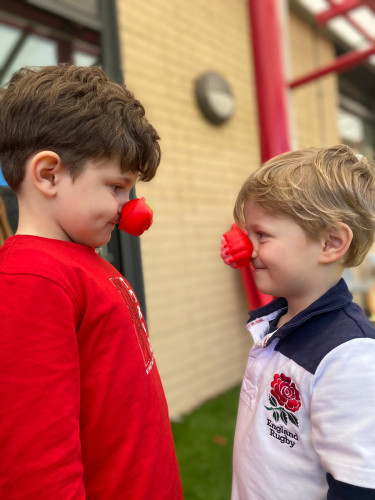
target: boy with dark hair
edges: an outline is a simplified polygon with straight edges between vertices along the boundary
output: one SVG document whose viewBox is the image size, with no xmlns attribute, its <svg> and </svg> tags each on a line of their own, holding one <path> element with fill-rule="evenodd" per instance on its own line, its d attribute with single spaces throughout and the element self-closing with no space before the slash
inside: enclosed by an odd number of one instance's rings
<svg viewBox="0 0 375 500">
<path fill-rule="evenodd" d="M 237 224 L 246 229 L 253 247 L 251 260 L 256 284 L 261 291 L 280 298 L 251 313 L 247 327 L 255 341 L 250 353 L 241 391 L 234 448 L 233 500 L 258 499 L 316 500 L 321 499 L 375 499 L 375 438 L 373 413 L 375 406 L 375 329 L 359 306 L 352 302 L 352 297 L 342 277 L 343 268 L 359 265 L 374 242 L 375 226 L 375 166 L 343 144 L 329 148 L 310 148 L 286 153 L 270 160 L 246 180 L 237 198 L 234 214 Z"/>
<path fill-rule="evenodd" d="M 5 204 L 1 196 L 0 197 L 0 247 L 4 244 L 5 240 L 12 235 L 12 231 L 8 220 L 7 212 Z"/>
<path fill-rule="evenodd" d="M 63 64 L 39 69 L 25 68 L 17 72 L 0 95 L 0 160 L 5 179 L 17 194 L 19 205 L 19 223 L 16 235 L 9 238 L 0 251 L 0 416 L 0 498 L 50 500 L 85 499 L 99 500 L 138 499 L 182 499 L 182 493 L 165 398 L 145 324 L 137 299 L 130 286 L 114 267 L 97 255 L 95 248 L 108 243 L 132 188 L 138 179 L 148 181 L 154 177 L 160 158 L 159 137 L 144 115 L 144 108 L 125 87 L 109 81 L 98 67 L 86 68 Z"/>
</svg>

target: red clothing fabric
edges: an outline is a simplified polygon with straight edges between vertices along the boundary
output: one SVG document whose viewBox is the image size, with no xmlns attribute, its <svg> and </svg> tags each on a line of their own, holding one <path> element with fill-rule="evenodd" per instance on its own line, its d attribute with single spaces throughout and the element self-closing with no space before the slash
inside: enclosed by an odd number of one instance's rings
<svg viewBox="0 0 375 500">
<path fill-rule="evenodd" d="M 5 500 L 83 500 L 159 499 L 178 500 L 183 497 L 165 398 L 143 318 L 134 292 L 114 267 L 97 255 L 94 249 L 79 244 L 31 236 L 18 235 L 8 239 L 0 251 L 0 499 Z"/>
</svg>

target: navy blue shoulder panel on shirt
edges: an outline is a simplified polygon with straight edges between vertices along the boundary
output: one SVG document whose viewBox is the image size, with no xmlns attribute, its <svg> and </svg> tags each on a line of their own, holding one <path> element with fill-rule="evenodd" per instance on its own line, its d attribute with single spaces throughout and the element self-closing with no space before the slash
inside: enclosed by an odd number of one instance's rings
<svg viewBox="0 0 375 500">
<path fill-rule="evenodd" d="M 364 312 L 357 304 L 351 302 L 342 308 L 325 312 L 315 315 L 292 329 L 281 327 L 275 335 L 275 337 L 281 336 L 275 349 L 292 360 L 311 373 L 314 374 L 322 359 L 331 351 L 342 344 L 356 338 L 371 338 L 375 340 L 375 328 L 366 316 Z"/>
<path fill-rule="evenodd" d="M 326 476 L 329 487 L 327 496 L 327 500 L 375 500 L 375 490 L 356 486 L 335 480 L 332 475 L 328 473 Z"/>
</svg>

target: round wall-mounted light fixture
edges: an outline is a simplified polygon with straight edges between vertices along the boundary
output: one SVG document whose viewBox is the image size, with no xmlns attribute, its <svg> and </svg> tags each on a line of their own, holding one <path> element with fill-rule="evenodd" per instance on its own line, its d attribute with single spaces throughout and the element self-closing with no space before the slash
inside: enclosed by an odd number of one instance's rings
<svg viewBox="0 0 375 500">
<path fill-rule="evenodd" d="M 195 92 L 198 105 L 206 119 L 215 124 L 221 124 L 227 121 L 233 115 L 234 109 L 234 97 L 229 85 L 222 75 L 216 72 L 206 72 L 197 79 L 195 83 Z"/>
</svg>

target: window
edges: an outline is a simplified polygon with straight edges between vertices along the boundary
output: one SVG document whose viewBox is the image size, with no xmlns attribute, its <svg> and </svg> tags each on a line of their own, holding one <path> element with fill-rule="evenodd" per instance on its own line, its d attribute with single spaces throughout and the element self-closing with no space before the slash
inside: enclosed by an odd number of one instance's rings
<svg viewBox="0 0 375 500">
<path fill-rule="evenodd" d="M 5 0 L 1 3 L 0 12 L 0 38 L 1 42 L 0 61 L 0 85 L 4 85 L 16 70 L 24 66 L 40 66 L 53 65 L 59 62 L 71 62 L 78 65 L 87 65 L 100 64 L 100 39 L 98 31 L 92 28 L 83 26 L 75 21 L 60 17 L 45 10 L 29 5 L 22 1 L 15 0 L 9 1 Z M 0 171 L 0 195 L 4 200 L 11 229 L 15 232 L 18 222 L 18 209 L 16 197 L 7 185 Z M 48 7 L 48 0 L 43 3 Z"/>
<path fill-rule="evenodd" d="M 359 103 L 345 96 L 340 95 L 340 107 L 338 113 L 338 125 L 340 138 L 341 142 L 347 144 L 359 153 L 369 157 L 373 157 L 375 152 L 375 117 L 369 109 L 367 109 Z"/>
<path fill-rule="evenodd" d="M 350 146 L 358 153 L 370 158 L 374 158 L 375 152 L 375 117 L 371 110 L 365 107 L 360 103 L 344 95 L 340 95 L 340 108 L 338 114 L 338 123 L 340 138 L 341 142 Z M 362 307 L 373 320 L 375 319 L 375 311 L 370 309 L 370 304 L 374 304 L 374 300 L 370 301 L 369 292 L 375 286 L 375 245 L 362 264 L 355 268 L 345 270 L 344 277 L 347 282 L 356 302 Z"/>
</svg>

